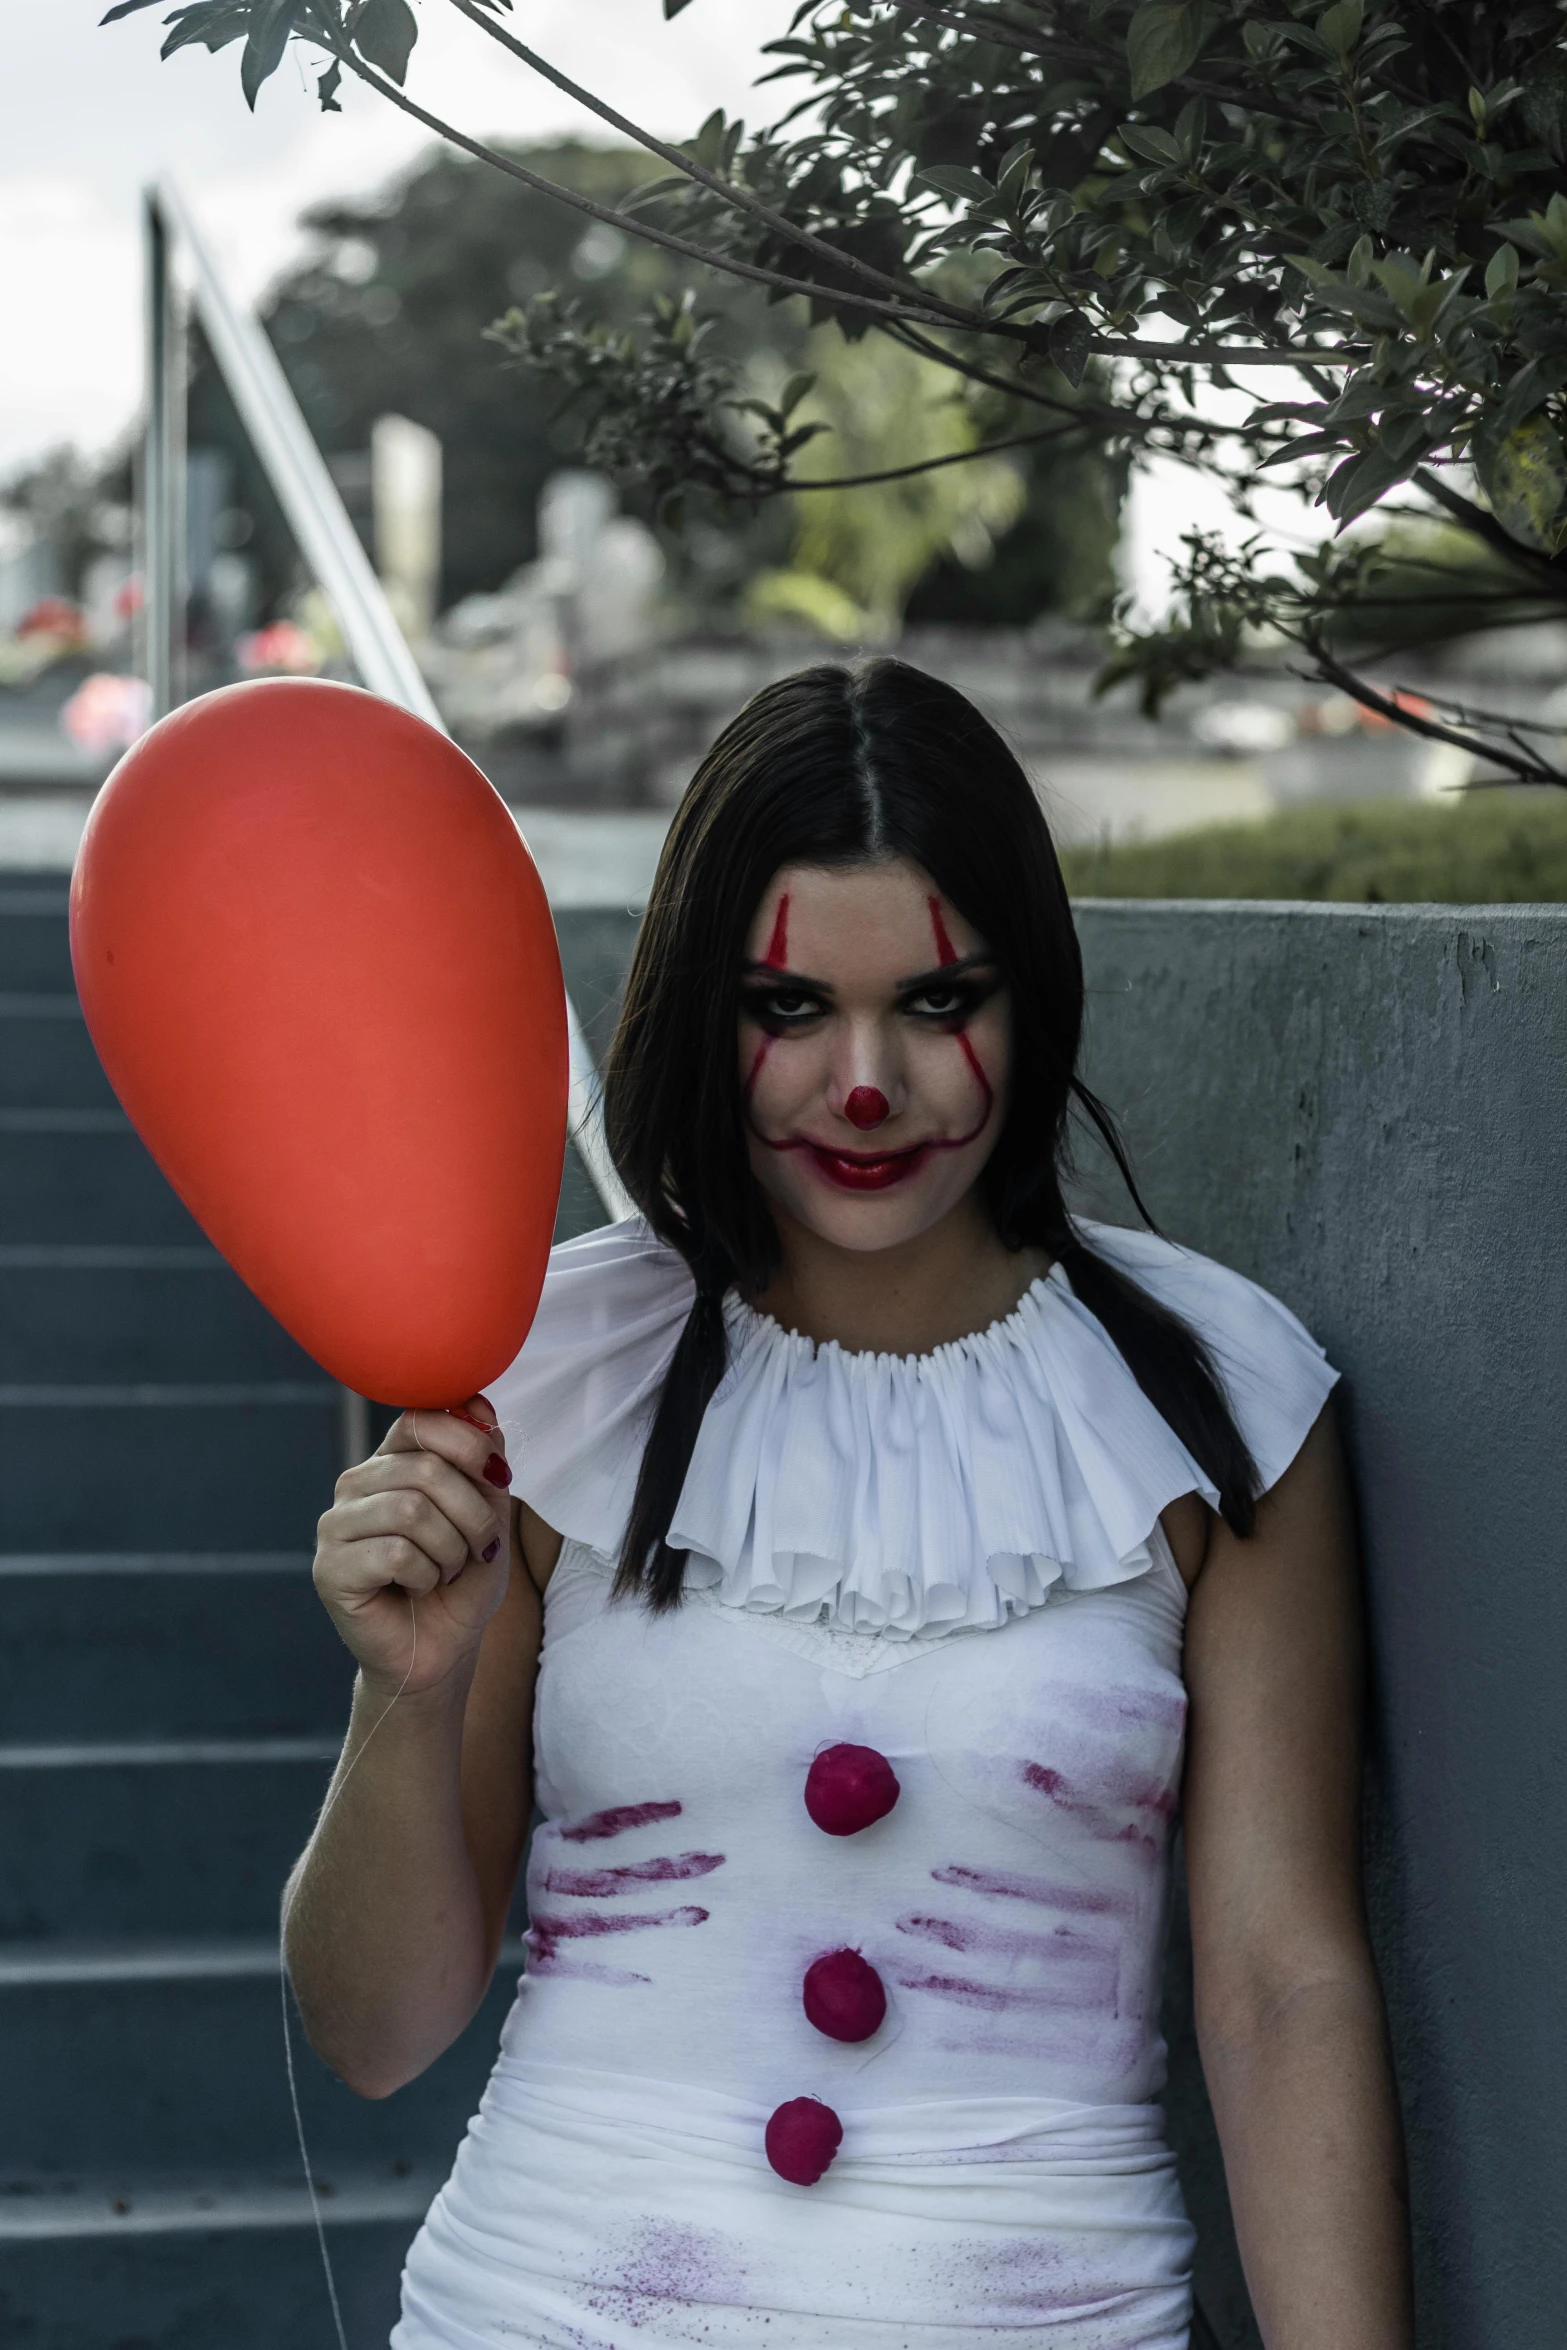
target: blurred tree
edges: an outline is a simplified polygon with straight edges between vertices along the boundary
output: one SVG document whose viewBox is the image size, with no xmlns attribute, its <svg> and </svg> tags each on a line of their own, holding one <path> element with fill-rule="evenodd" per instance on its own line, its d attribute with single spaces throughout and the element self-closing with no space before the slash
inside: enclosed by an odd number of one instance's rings
<svg viewBox="0 0 1567 2350">
<path fill-rule="evenodd" d="M 355 520 L 369 532 L 364 454 L 375 417 L 392 409 L 434 430 L 444 449 L 444 602 L 495 586 L 534 554 L 535 505 L 546 475 L 567 463 L 607 461 L 580 406 L 534 364 L 520 321 L 541 296 L 610 353 L 655 298 L 678 320 L 685 270 L 656 248 L 462 156 L 437 148 L 376 200 L 319 205 L 304 218 L 314 249 L 276 288 L 265 310 L 269 329 L 316 438 L 333 459 Z M 793 616 L 840 637 L 887 634 L 919 581 L 941 577 L 941 617 L 1022 623 L 1042 611 L 1106 603 L 1118 508 L 1109 468 L 1090 451 L 1087 469 L 1004 462 L 925 473 L 860 492 L 819 492 L 770 505 L 739 495 L 708 503 L 704 527 L 667 535 L 674 592 L 704 617 Z M 892 467 L 971 448 L 984 423 L 933 365 L 888 343 L 849 343 L 832 324 L 811 329 L 799 303 L 769 303 L 756 288 L 720 284 L 702 344 L 719 366 L 741 369 L 753 393 L 773 395 L 811 371 L 800 417 L 831 427 L 832 464 L 808 451 L 800 477 Z M 267 586 L 275 596 L 288 582 L 286 540 L 210 369 L 192 387 L 192 438 L 226 448 L 238 466 Z M 533 171 L 609 206 L 635 194 L 655 168 L 639 149 L 572 143 L 510 150 Z M 655 521 L 658 499 L 630 453 L 607 452 L 630 507 Z"/>
<path fill-rule="evenodd" d="M 1035 410 L 1037 445 L 1091 429 L 1118 455 L 1160 451 L 1220 477 L 1243 514 L 1269 465 L 1344 526 L 1394 496 L 1446 515 L 1510 567 L 1521 605 L 1545 617 L 1567 612 L 1567 22 L 1558 1 L 1319 0 L 805 0 L 773 54 L 799 99 L 780 125 L 755 134 L 716 115 L 684 149 L 656 137 L 562 74 L 507 27 L 509 0 L 450 0 L 472 27 L 670 166 L 677 177 L 637 199 L 635 231 L 663 249 L 919 351 L 955 379 Z M 666 492 L 706 484 L 778 495 L 813 433 L 784 400 L 759 408 L 740 368 L 656 303 L 642 331 L 605 346 L 569 307 L 536 297 L 512 338 L 573 392 L 601 443 L 639 451 L 641 476 Z M 1177 568 L 1178 608 L 1161 628 L 1124 631 L 1118 671 L 1137 675 L 1150 708 L 1176 683 L 1237 662 L 1261 640 L 1301 649 L 1317 674 L 1417 732 L 1461 743 L 1507 774 L 1567 785 L 1552 743 L 1530 744 L 1523 723 L 1452 705 L 1441 718 L 1415 717 L 1337 659 L 1332 633 L 1376 575 L 1363 547 L 1341 544 L 1295 559 L 1261 535 L 1244 553 L 1194 533 Z M 418 27 L 407 0 L 186 0 L 171 13 L 165 49 L 243 41 L 241 83 L 251 103 L 294 37 L 323 55 L 322 106 L 350 72 L 406 113 L 517 178 L 528 174 L 421 105 L 403 86 Z M 1093 358 L 1112 362 L 1103 386 L 1084 379 Z M 116 0 L 120 17 L 158 0 Z"/>
<path fill-rule="evenodd" d="M 329 454 L 352 458 L 367 450 L 373 420 L 387 411 L 402 413 L 436 433 L 443 443 L 444 602 L 496 585 L 533 555 L 536 500 L 547 474 L 575 460 L 580 440 L 554 383 L 505 369 L 484 334 L 499 311 L 557 284 L 574 289 L 588 314 L 610 326 L 627 323 L 676 277 L 662 253 L 466 158 L 437 148 L 377 200 L 319 205 L 304 217 L 316 249 L 277 287 L 266 308 L 268 328 L 316 438 Z M 521 151 L 539 173 L 611 207 L 649 178 L 650 161 L 637 150 L 572 143 Z M 360 484 L 342 467 L 356 519 L 368 528 L 368 478 Z"/>
</svg>

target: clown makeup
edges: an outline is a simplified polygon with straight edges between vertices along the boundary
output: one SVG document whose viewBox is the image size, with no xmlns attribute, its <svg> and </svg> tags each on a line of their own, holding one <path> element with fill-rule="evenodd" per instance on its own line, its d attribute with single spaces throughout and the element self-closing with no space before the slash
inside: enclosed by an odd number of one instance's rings
<svg viewBox="0 0 1567 2350">
<path fill-rule="evenodd" d="M 1004 1113 L 1010 1038 L 1008 995 L 984 941 L 922 871 L 902 859 L 888 859 L 844 868 L 787 867 L 774 877 L 751 926 L 741 986 L 740 1071 L 752 1168 L 771 1201 L 826 1240 L 871 1251 L 912 1239 L 944 1217 L 968 1193 L 995 1145 Z"/>
</svg>

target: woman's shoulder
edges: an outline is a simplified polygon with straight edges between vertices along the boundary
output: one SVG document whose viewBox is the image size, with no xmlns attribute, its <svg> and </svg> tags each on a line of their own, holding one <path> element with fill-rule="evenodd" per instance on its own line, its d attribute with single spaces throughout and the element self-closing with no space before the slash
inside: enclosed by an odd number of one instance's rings
<svg viewBox="0 0 1567 2350">
<path fill-rule="evenodd" d="M 602 1551 L 614 1552 L 626 1521 L 643 1437 L 664 1374 L 691 1303 L 694 1287 L 684 1261 L 637 1217 L 592 1231 L 553 1248 L 534 1323 L 516 1360 L 487 1390 L 508 1443 L 515 1490 L 554 1530 Z"/>
<path fill-rule="evenodd" d="M 1205 1345 L 1257 1467 L 1262 1491 L 1277 1481 L 1294 1457 L 1339 1376 L 1321 1346 L 1290 1307 L 1262 1285 L 1225 1264 L 1156 1233 L 1078 1219 L 1077 1231 L 1086 1246 L 1186 1324 Z"/>
</svg>

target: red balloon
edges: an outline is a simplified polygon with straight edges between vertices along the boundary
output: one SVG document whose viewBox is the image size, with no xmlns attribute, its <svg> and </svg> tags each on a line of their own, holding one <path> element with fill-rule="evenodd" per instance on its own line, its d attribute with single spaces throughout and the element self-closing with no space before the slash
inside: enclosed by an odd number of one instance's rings
<svg viewBox="0 0 1567 2350">
<path fill-rule="evenodd" d="M 531 1323 L 545 1271 L 563 1163 L 568 1072 L 563 986 L 554 930 L 541 879 L 505 805 L 478 768 L 434 727 L 358 689 L 315 680 L 241 683 L 200 698 L 164 718 L 121 760 L 92 807 L 71 886 L 71 951 L 87 1025 L 114 1090 L 155 1160 L 204 1231 L 273 1314 L 336 1379 L 376 1399 L 428 1406 L 454 1403 L 481 1389 L 514 1358 Z"/>
</svg>

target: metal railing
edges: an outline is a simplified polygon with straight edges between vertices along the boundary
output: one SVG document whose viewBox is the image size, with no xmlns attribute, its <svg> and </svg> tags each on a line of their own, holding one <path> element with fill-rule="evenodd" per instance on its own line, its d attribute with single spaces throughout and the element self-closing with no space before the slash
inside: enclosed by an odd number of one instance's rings
<svg viewBox="0 0 1567 2350">
<path fill-rule="evenodd" d="M 232 299 L 209 247 L 177 190 L 167 180 L 145 190 L 147 415 L 143 478 L 146 665 L 155 718 L 181 699 L 184 608 L 185 379 L 182 352 L 182 289 L 174 266 L 177 251 L 189 263 L 189 301 L 230 398 L 310 571 L 330 602 L 358 677 L 366 689 L 447 731 L 270 342 L 255 315 Z M 609 1156 L 604 1134 L 599 1077 L 569 993 L 567 1011 L 570 1063 L 568 1133 L 604 1206 L 617 1221 L 634 1212 Z"/>
</svg>

